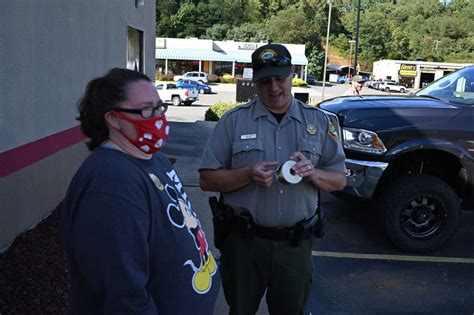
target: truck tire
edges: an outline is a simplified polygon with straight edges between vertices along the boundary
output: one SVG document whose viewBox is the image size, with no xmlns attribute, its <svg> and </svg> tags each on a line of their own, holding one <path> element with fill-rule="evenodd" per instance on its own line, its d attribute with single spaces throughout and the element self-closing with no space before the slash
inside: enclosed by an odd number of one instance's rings
<svg viewBox="0 0 474 315">
<path fill-rule="evenodd" d="M 386 92 L 390 92 L 390 87 L 389 89 L 388 87 L 383 90 Z"/>
<path fill-rule="evenodd" d="M 441 179 L 428 175 L 415 174 L 402 177 L 385 189 L 380 197 L 379 204 L 382 224 L 387 235 L 396 247 L 406 251 L 417 252 L 428 252 L 433 251 L 441 247 L 453 236 L 459 224 L 461 215 L 459 198 L 451 187 Z"/>
<path fill-rule="evenodd" d="M 184 104 L 185 106 L 189 106 L 194 102 L 190 101 L 185 101 Z"/>
<path fill-rule="evenodd" d="M 181 98 L 178 96 L 173 96 L 172 99 L 172 103 L 174 106 L 178 106 L 181 105 Z"/>
</svg>

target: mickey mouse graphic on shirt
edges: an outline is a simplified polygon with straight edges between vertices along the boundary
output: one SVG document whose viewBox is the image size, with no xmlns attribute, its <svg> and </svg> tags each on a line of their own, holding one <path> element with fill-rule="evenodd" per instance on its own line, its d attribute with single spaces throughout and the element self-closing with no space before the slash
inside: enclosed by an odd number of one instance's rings
<svg viewBox="0 0 474 315">
<path fill-rule="evenodd" d="M 167 184 L 165 185 L 157 185 L 158 179 L 153 174 L 149 174 L 155 184 L 160 190 L 164 190 L 173 202 L 169 203 L 167 209 L 168 218 L 173 225 L 178 228 L 186 228 L 188 233 L 192 236 L 195 246 L 199 253 L 200 260 L 197 266 L 190 258 L 182 265 L 191 267 L 194 273 L 192 280 L 193 289 L 200 294 L 204 294 L 208 292 L 212 285 L 212 277 L 217 271 L 217 266 L 214 258 L 212 254 L 209 250 L 206 238 L 196 214 L 189 203 L 184 200 L 187 199 L 186 194 L 182 195 L 177 191 L 179 187 L 183 187 L 179 183 L 178 187 L 174 187 Z M 180 179 L 174 178 L 175 181 Z"/>
</svg>

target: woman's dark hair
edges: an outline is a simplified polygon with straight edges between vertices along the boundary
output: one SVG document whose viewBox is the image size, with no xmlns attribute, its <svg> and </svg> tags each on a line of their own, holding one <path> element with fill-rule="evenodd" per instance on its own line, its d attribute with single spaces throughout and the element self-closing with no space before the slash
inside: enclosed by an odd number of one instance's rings
<svg viewBox="0 0 474 315">
<path fill-rule="evenodd" d="M 114 68 L 105 75 L 94 79 L 87 84 L 85 93 L 78 102 L 79 117 L 77 118 L 81 124 L 81 132 L 90 139 L 86 144 L 89 150 L 93 150 L 101 144 L 105 140 L 109 139 L 109 131 L 104 117 L 105 113 L 113 108 L 119 107 L 119 104 L 127 99 L 127 89 L 128 85 L 134 82 L 142 80 L 151 81 L 145 74 L 131 70 L 118 68 Z"/>
</svg>

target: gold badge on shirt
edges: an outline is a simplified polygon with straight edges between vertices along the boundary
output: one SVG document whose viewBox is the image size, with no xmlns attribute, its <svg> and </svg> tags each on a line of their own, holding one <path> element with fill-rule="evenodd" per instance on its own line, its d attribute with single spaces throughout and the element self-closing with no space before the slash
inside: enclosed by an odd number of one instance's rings
<svg viewBox="0 0 474 315">
<path fill-rule="evenodd" d="M 315 126 L 316 125 L 310 124 L 308 124 L 306 128 L 306 130 L 309 134 L 313 135 L 315 134 L 317 130 Z"/>
</svg>

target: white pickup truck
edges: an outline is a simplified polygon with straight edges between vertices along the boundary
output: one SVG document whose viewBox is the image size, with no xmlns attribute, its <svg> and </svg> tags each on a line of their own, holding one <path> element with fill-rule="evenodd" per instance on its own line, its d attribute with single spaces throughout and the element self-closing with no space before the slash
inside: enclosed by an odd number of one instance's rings
<svg viewBox="0 0 474 315">
<path fill-rule="evenodd" d="M 188 106 L 198 99 L 199 92 L 196 89 L 192 90 L 184 89 L 180 89 L 173 83 L 165 83 L 159 84 L 156 87 L 158 93 L 163 102 L 167 103 L 171 102 L 173 105 L 178 106 L 182 104 Z"/>
</svg>

